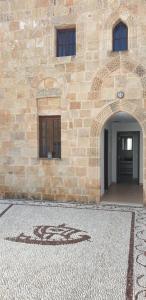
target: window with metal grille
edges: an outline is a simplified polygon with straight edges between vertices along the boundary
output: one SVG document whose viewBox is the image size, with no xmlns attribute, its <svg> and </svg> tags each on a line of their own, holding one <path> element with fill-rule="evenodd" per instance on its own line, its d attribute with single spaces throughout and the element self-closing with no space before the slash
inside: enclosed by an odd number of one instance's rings
<svg viewBox="0 0 146 300">
<path fill-rule="evenodd" d="M 61 117 L 59 116 L 40 116 L 39 119 L 39 154 L 40 158 L 61 158 Z"/>
<path fill-rule="evenodd" d="M 71 56 L 76 55 L 76 30 L 72 28 L 73 29 L 58 29 L 57 32 L 57 57 L 67 56 Z"/>
<path fill-rule="evenodd" d="M 123 51 L 128 50 L 128 28 L 123 22 L 119 22 L 121 23 L 118 23 L 115 27 L 113 31 L 113 51 Z"/>
</svg>

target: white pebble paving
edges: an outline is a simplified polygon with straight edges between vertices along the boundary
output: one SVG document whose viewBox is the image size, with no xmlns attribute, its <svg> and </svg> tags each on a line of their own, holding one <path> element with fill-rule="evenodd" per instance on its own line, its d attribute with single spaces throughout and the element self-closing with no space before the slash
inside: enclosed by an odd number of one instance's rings
<svg viewBox="0 0 146 300">
<path fill-rule="evenodd" d="M 0 204 L 0 214 L 4 212 L 3 211 L 9 207 L 9 204 Z"/>
<path fill-rule="evenodd" d="M 15 205 L 4 214 L 0 220 L 0 255 L 1 259 L 0 268 L 0 300 L 83 300 L 121 300 L 125 299 L 128 262 L 131 222 L 131 213 L 114 211 L 53 207 L 23 206 Z M 22 232 L 28 235 L 32 235 L 33 226 L 42 225 L 59 225 L 64 223 L 71 227 L 86 231 L 91 237 L 91 241 L 86 241 L 75 244 L 54 246 L 46 245 L 33 245 L 3 240 L 7 237 L 13 237 L 18 236 Z"/>
</svg>

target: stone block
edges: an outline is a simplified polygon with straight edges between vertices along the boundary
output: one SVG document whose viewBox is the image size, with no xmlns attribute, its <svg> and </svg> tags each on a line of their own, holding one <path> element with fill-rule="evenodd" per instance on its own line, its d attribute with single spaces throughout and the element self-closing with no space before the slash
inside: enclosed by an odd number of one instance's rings
<svg viewBox="0 0 146 300">
<path fill-rule="evenodd" d="M 49 6 L 50 2 L 50 0 L 36 0 L 36 8 L 46 7 L 47 8 Z"/>
<path fill-rule="evenodd" d="M 70 105 L 70 109 L 80 109 L 81 105 L 81 103 L 79 102 L 71 102 Z"/>
<path fill-rule="evenodd" d="M 59 97 L 61 96 L 61 92 L 59 88 L 51 88 L 47 89 L 44 89 L 38 90 L 37 95 L 37 99 L 42 98 Z"/>
</svg>

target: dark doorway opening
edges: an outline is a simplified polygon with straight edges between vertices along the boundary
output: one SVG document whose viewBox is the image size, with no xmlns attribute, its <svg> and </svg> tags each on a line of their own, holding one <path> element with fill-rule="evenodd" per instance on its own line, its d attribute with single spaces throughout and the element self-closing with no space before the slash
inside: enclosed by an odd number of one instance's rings
<svg viewBox="0 0 146 300">
<path fill-rule="evenodd" d="M 140 160 L 139 154 L 140 134 L 139 132 L 118 132 L 117 135 L 117 183 L 135 183 L 139 184 L 139 158 Z"/>
<path fill-rule="evenodd" d="M 100 151 L 101 155 L 100 164 L 100 172 L 101 198 L 104 201 L 115 202 L 138 203 L 142 203 L 143 199 L 143 142 L 143 138 L 142 129 L 140 125 L 135 118 L 129 114 L 125 112 L 119 112 L 110 117 L 104 125 L 101 135 Z"/>
<path fill-rule="evenodd" d="M 108 140 L 108 131 L 106 128 L 104 131 L 104 190 L 107 191 L 108 189 L 108 149 L 109 151 L 108 147 L 109 149 Z"/>
</svg>

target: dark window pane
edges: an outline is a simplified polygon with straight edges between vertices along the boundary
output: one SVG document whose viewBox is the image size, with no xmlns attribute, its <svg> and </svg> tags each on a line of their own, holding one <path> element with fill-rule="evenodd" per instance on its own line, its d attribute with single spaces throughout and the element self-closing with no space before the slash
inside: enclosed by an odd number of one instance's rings
<svg viewBox="0 0 146 300">
<path fill-rule="evenodd" d="M 117 24 L 113 31 L 113 51 L 123 51 L 128 49 L 128 29 L 127 27 L 124 23 L 120 22 L 121 23 Z"/>
<path fill-rule="evenodd" d="M 120 40 L 115 40 L 114 43 L 114 51 L 119 51 L 120 45 Z"/>
<path fill-rule="evenodd" d="M 64 29 L 62 30 L 57 30 L 57 55 L 58 57 L 63 56 L 71 56 L 76 54 L 76 33 L 75 29 Z"/>
<path fill-rule="evenodd" d="M 127 49 L 127 40 L 126 39 L 122 39 L 121 42 L 121 47 L 123 50 Z"/>
</svg>

